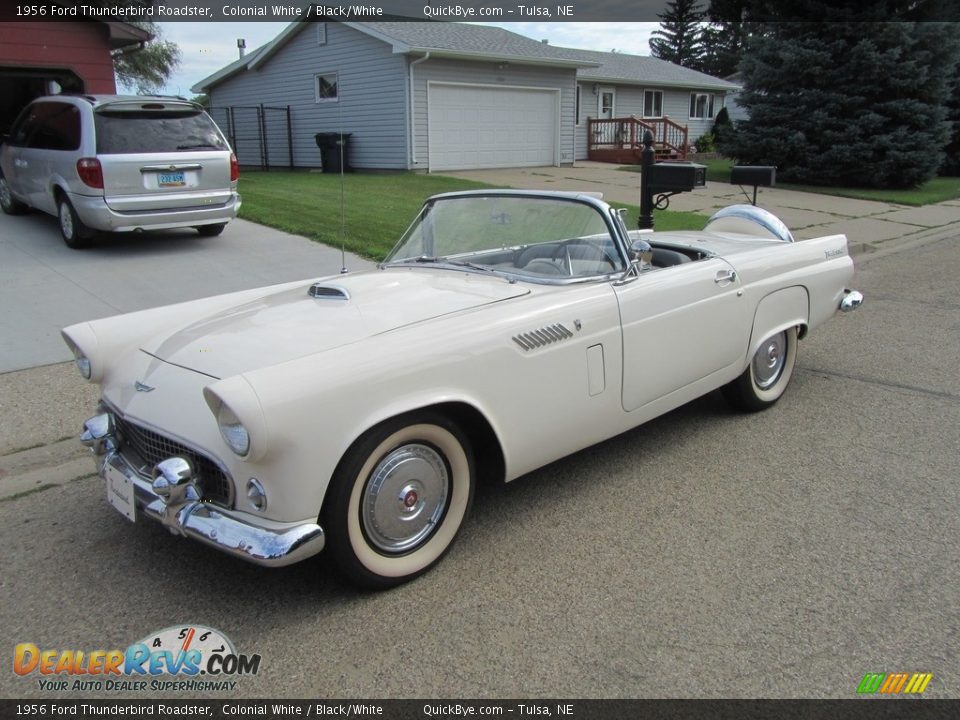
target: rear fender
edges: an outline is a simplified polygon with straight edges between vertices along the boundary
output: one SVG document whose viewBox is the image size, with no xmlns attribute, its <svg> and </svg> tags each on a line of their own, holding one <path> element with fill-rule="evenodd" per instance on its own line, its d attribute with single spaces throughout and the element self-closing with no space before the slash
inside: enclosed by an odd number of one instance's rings
<svg viewBox="0 0 960 720">
<path fill-rule="evenodd" d="M 755 314 L 746 361 L 754 355 L 764 340 L 775 334 L 792 327 L 801 327 L 801 334 L 808 324 L 809 310 L 809 294 L 804 286 L 794 286 L 776 291 L 766 296 L 760 301 Z"/>
</svg>

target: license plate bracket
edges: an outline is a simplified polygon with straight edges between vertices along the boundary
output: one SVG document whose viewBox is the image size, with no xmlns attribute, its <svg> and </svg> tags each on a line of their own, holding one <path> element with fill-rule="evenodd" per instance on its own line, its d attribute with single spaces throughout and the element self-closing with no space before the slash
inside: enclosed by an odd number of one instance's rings
<svg viewBox="0 0 960 720">
<path fill-rule="evenodd" d="M 131 522 L 136 522 L 135 487 L 133 482 L 125 474 L 108 463 L 105 468 L 106 491 L 108 503 Z"/>
</svg>

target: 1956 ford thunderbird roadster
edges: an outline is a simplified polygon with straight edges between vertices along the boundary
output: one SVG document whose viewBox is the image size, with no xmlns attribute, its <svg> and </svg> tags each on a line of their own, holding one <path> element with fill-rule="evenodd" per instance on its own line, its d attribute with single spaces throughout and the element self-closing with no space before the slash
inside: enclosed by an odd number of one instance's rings
<svg viewBox="0 0 960 720">
<path fill-rule="evenodd" d="M 62 331 L 84 378 L 103 386 L 100 412 L 86 422 L 81 440 L 95 453 L 109 503 L 131 520 L 150 518 L 179 533 L 255 563 L 280 567 L 329 549 L 342 573 L 359 585 L 381 589 L 413 578 L 437 563 L 452 544 L 467 515 L 479 478 L 507 481 L 645 422 L 717 388 L 743 410 L 761 410 L 778 401 L 791 379 L 800 339 L 837 312 L 856 309 L 863 297 L 849 288 L 854 268 L 842 234 L 797 243 L 776 216 L 749 205 L 721 209 L 700 232 L 627 231 L 621 214 L 592 194 L 496 190 L 445 194 L 430 198 L 388 258 L 373 270 L 246 291 L 74 325 Z"/>
</svg>

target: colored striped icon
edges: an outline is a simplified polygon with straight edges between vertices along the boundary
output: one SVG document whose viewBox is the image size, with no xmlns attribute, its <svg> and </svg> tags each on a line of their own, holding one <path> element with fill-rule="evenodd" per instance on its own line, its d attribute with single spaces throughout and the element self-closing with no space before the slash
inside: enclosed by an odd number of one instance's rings
<svg viewBox="0 0 960 720">
<path fill-rule="evenodd" d="M 857 694 L 885 694 L 889 695 L 902 694 L 923 694 L 933 677 L 933 673 L 866 673 L 857 689 Z"/>
</svg>

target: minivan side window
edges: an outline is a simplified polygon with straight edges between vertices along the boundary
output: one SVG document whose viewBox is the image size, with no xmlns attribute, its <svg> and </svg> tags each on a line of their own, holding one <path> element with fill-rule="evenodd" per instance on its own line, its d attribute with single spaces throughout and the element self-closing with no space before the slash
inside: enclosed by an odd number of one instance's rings
<svg viewBox="0 0 960 720">
<path fill-rule="evenodd" d="M 95 112 L 95 122 L 98 154 L 165 153 L 191 151 L 228 150 L 229 146 L 224 141 L 216 125 L 205 112 L 193 110 L 113 110 L 106 109 Z"/>
<path fill-rule="evenodd" d="M 42 102 L 33 106 L 33 125 L 26 137 L 26 146 L 30 148 L 67 151 L 79 150 L 81 137 L 80 116 L 78 108 L 68 103 L 52 102 Z"/>
<path fill-rule="evenodd" d="M 36 127 L 37 118 L 34 106 L 27 106 L 20 114 L 17 118 L 12 127 L 7 141 L 10 146 L 25 146 L 28 138 Z"/>
</svg>

